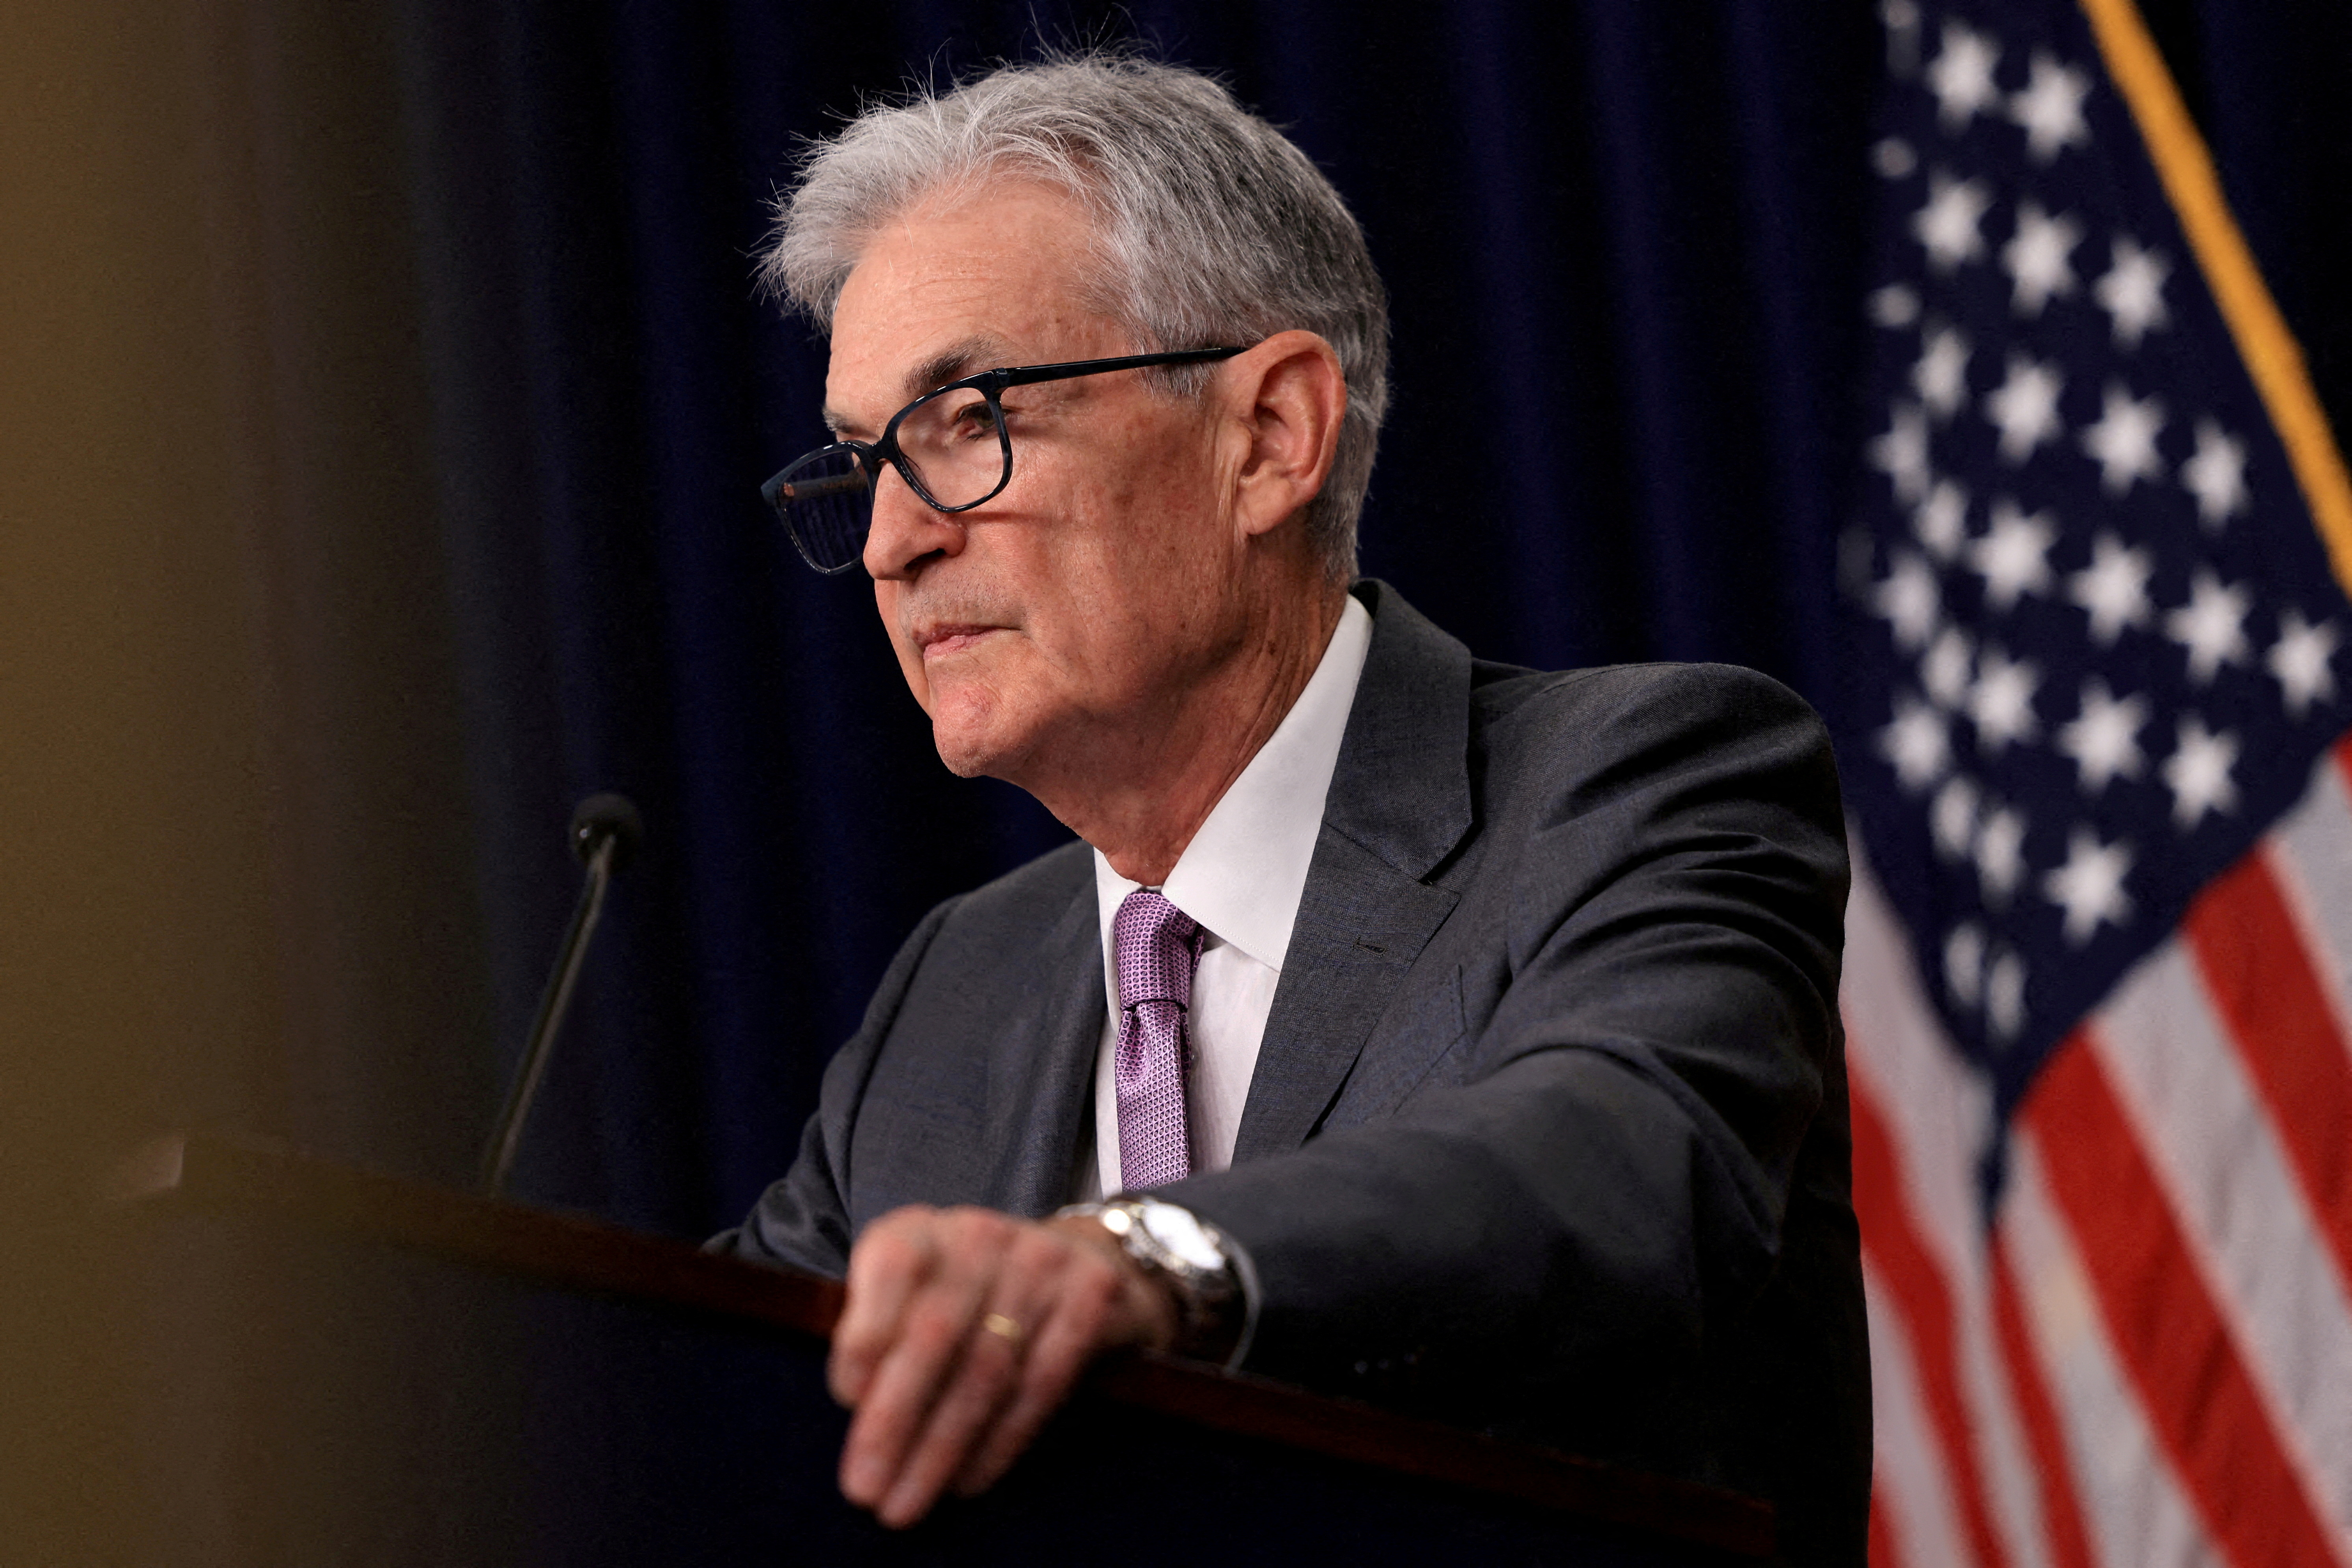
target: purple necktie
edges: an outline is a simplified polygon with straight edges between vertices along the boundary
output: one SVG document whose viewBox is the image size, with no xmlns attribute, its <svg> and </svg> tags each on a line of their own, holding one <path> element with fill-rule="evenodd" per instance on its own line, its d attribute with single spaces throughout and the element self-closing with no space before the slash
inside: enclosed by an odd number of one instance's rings
<svg viewBox="0 0 2352 1568">
<path fill-rule="evenodd" d="M 1201 941 L 1200 926 L 1158 891 L 1141 888 L 1125 898 L 1112 923 L 1120 1009 L 1115 1059 L 1122 1187 L 1132 1191 L 1181 1180 L 1191 1170 L 1185 1082 L 1186 1018 Z"/>
</svg>

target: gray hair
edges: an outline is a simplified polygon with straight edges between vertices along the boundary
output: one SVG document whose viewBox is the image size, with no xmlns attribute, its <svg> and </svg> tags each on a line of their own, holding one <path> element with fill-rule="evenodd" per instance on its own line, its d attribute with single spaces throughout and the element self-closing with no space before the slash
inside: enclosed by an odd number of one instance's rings
<svg viewBox="0 0 2352 1568">
<path fill-rule="evenodd" d="M 1151 352 L 1251 342 L 1294 327 L 1319 333 L 1336 351 L 1349 395 L 1331 474 L 1304 514 L 1308 535 L 1335 578 L 1353 575 L 1357 531 L 1387 398 L 1387 300 L 1359 226 L 1332 184 L 1294 143 L 1238 103 L 1223 84 L 1196 72 L 1115 51 L 1094 51 L 1002 67 L 942 94 L 919 87 L 903 102 L 869 107 L 835 136 L 812 144 L 800 163 L 797 187 L 775 203 L 776 227 L 759 262 L 759 281 L 829 331 L 838 294 L 876 230 L 930 194 L 1013 175 L 1066 189 L 1093 216 L 1100 261 L 1091 302 Z M 1197 392 L 1211 374 L 1200 366 L 1153 373 L 1171 392 Z"/>
</svg>

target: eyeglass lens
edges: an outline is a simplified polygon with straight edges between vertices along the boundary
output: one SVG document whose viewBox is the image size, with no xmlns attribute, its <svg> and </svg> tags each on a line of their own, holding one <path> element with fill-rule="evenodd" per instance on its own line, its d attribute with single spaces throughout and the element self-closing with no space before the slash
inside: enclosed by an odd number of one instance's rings
<svg viewBox="0 0 2352 1568">
<path fill-rule="evenodd" d="M 859 558 L 871 519 L 872 483 L 856 449 L 835 446 L 808 455 L 772 481 L 770 496 L 794 542 L 811 565 L 824 572 L 840 571 Z"/>
<path fill-rule="evenodd" d="M 896 432 L 898 447 L 920 488 L 938 507 L 965 507 L 984 499 L 1003 481 L 1008 458 L 993 404 L 978 390 L 961 388 L 945 391 L 909 408 Z"/>
<path fill-rule="evenodd" d="M 1009 478 L 1010 454 L 995 406 L 979 391 L 956 387 L 912 405 L 898 421 L 895 433 L 902 473 L 932 505 L 948 510 L 973 505 L 995 492 Z M 859 559 L 871 521 L 874 489 L 855 448 L 837 446 L 811 454 L 776 478 L 771 497 L 810 564 L 827 572 L 843 570 Z"/>
</svg>

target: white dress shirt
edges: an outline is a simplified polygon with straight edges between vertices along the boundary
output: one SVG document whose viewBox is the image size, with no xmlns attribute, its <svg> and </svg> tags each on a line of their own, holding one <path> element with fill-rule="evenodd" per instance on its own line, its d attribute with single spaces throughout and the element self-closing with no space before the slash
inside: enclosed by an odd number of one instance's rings
<svg viewBox="0 0 2352 1568">
<path fill-rule="evenodd" d="M 1206 931 L 1187 1015 L 1192 1058 L 1186 1088 L 1193 1172 L 1227 1168 L 1324 815 L 1325 802 L 1370 640 L 1371 616 L 1351 594 L 1317 669 L 1277 728 L 1212 809 L 1160 888 L 1162 894 Z M 1094 858 L 1108 1012 L 1095 1074 L 1094 1157 L 1077 1172 L 1078 1200 L 1090 1201 L 1121 1190 L 1115 1058 L 1119 1010 L 1112 927 L 1118 906 L 1139 885 L 1118 875 L 1098 849 Z"/>
</svg>

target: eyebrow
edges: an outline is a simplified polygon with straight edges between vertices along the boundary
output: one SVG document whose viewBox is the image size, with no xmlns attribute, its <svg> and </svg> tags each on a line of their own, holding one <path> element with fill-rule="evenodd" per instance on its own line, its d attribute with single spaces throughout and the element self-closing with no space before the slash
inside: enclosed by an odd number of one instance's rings
<svg viewBox="0 0 2352 1568">
<path fill-rule="evenodd" d="M 1007 352 L 999 342 L 984 335 L 975 335 L 953 344 L 917 364 L 901 378 L 901 395 L 907 403 L 984 368 L 1009 362 Z M 855 425 L 850 416 L 828 405 L 821 415 L 827 427 L 837 435 Z"/>
</svg>

